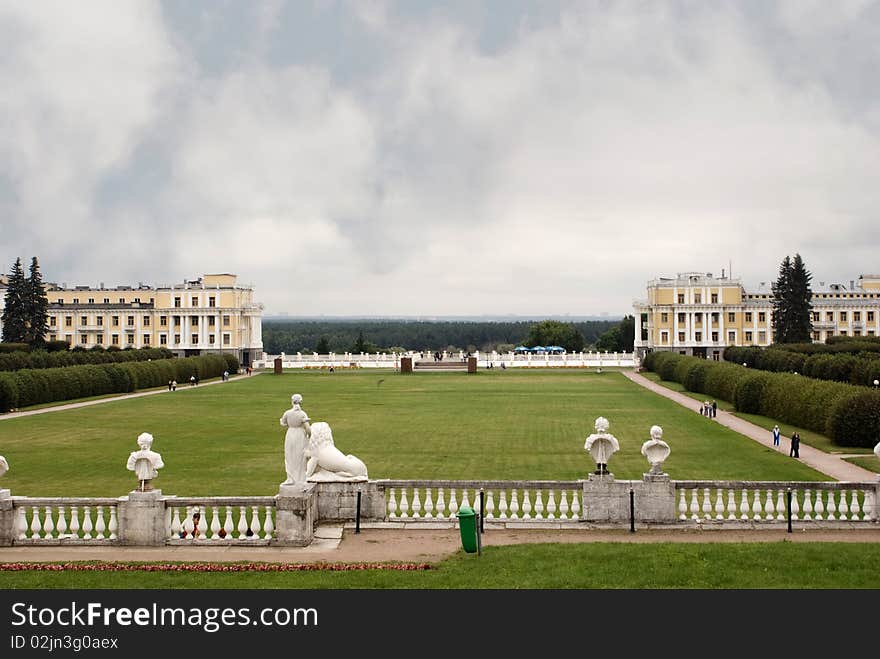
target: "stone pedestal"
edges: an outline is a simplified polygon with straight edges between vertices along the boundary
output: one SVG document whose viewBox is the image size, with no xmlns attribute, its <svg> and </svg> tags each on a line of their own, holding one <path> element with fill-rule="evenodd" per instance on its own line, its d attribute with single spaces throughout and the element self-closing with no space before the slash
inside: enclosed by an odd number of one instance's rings
<svg viewBox="0 0 880 659">
<path fill-rule="evenodd" d="M 282 374 L 283 371 L 282 360 L 280 357 L 278 357 L 274 359 L 274 374 Z"/>
<path fill-rule="evenodd" d="M 361 521 L 383 521 L 386 513 L 385 486 L 383 481 L 347 481 L 345 482 L 323 482 L 315 483 L 317 495 L 317 510 L 318 518 L 322 521 L 352 521 L 356 520 L 357 504 L 357 493 L 361 492 Z"/>
<path fill-rule="evenodd" d="M 165 501 L 160 490 L 152 490 L 143 492 L 135 490 L 126 497 L 121 498 L 118 507 L 119 540 L 121 545 L 148 546 L 164 546 L 166 541 L 165 520 Z"/>
<path fill-rule="evenodd" d="M 477 373 L 477 357 L 467 357 L 467 373 Z"/>
<path fill-rule="evenodd" d="M 0 489 L 0 546 L 10 546 L 15 538 L 15 517 L 12 504 L 11 494 L 9 489 Z"/>
<path fill-rule="evenodd" d="M 413 373 L 413 359 L 410 357 L 401 357 L 400 362 L 400 373 Z"/>
<path fill-rule="evenodd" d="M 634 499 L 634 521 L 656 523 L 673 522 L 676 518 L 675 494 L 674 485 L 665 474 L 646 474 L 643 481 L 616 481 L 608 475 L 600 476 L 591 474 L 583 484 L 583 497 L 582 520 L 591 522 L 624 523 L 630 520 L 630 504 L 629 493 L 632 488 Z"/>
<path fill-rule="evenodd" d="M 276 500 L 276 523 L 275 544 L 281 545 L 304 546 L 311 544 L 314 534 L 314 526 L 318 519 L 317 510 L 317 498 L 316 485 L 311 483 L 303 484 L 281 485 Z"/>
</svg>

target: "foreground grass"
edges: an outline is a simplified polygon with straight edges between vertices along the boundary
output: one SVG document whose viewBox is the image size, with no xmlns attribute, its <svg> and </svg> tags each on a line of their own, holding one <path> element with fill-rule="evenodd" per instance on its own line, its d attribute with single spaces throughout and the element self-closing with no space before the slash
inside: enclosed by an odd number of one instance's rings
<svg viewBox="0 0 880 659">
<path fill-rule="evenodd" d="M 761 415 L 742 413 L 736 411 L 731 402 L 715 399 L 719 408 L 753 424 L 766 429 L 770 436 L 773 426 L 778 424 L 784 437 L 790 437 L 792 433 L 796 431 L 800 434 L 802 443 L 828 453 L 863 453 L 870 454 L 873 449 L 856 447 L 842 447 L 833 443 L 831 439 L 824 435 Z M 678 382 L 662 380 L 658 374 L 646 371 L 641 373 L 646 378 L 669 389 L 683 394 L 701 403 L 707 399 L 706 395 L 688 391 Z M 698 405 L 694 405 L 694 410 L 698 412 Z"/>
<path fill-rule="evenodd" d="M 0 420 L 0 446 L 11 467 L 2 484 L 15 494 L 35 496 L 116 496 L 132 489 L 133 477 L 124 466 L 140 432 L 151 432 L 166 465 L 154 484 L 169 495 L 274 495 L 283 478 L 283 430 L 278 421 L 295 391 L 304 394 L 304 407 L 312 419 L 330 422 L 338 448 L 365 460 L 372 478 L 527 479 L 579 479 L 595 467 L 582 445 L 597 416 L 606 416 L 621 445 L 610 466 L 618 479 L 641 478 L 648 465 L 639 450 L 653 424 L 662 425 L 673 453 L 664 466 L 674 479 L 827 480 L 826 476 L 743 437 L 627 380 L 619 373 L 544 371 L 521 372 L 497 370 L 470 375 L 455 373 L 419 373 L 403 375 L 391 371 L 307 372 L 253 377 L 209 387 L 185 388 L 148 397 L 113 401 L 91 407 Z"/>
<path fill-rule="evenodd" d="M 425 589 L 474 588 L 527 589 L 654 589 L 807 588 L 830 589 L 880 588 L 880 572 L 875 568 L 880 560 L 880 543 L 801 543 L 782 542 L 776 543 L 642 544 L 612 543 L 521 545 L 485 548 L 482 557 L 460 553 L 426 571 L 399 571 L 250 573 L 42 572 L 0 572 L 3 588 L 50 589 L 68 588 L 85 589 L 201 588 L 222 589 Z"/>
</svg>

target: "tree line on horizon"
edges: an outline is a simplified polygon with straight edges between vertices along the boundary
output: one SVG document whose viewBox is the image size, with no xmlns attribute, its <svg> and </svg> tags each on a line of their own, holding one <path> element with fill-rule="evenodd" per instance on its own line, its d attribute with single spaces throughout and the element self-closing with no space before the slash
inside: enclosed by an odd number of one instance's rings
<svg viewBox="0 0 880 659">
<path fill-rule="evenodd" d="M 263 350 L 271 354 L 304 352 L 335 353 L 386 352 L 412 350 L 433 352 L 439 350 L 474 352 L 508 351 L 518 346 L 559 345 L 571 353 L 592 348 L 619 352 L 633 349 L 632 329 L 629 330 L 628 349 L 625 338 L 627 321 L 631 329 L 633 321 L 630 315 L 623 320 L 598 320 L 567 323 L 555 320 L 506 322 L 378 320 L 348 321 L 319 321 L 265 320 L 262 325 Z"/>
</svg>

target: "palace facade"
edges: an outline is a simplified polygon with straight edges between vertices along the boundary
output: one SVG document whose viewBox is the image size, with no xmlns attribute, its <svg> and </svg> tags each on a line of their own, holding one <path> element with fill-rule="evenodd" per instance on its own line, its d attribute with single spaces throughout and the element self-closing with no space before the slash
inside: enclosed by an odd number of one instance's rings
<svg viewBox="0 0 880 659">
<path fill-rule="evenodd" d="M 47 340 L 64 340 L 72 346 L 93 347 L 165 347 L 179 356 L 191 356 L 221 352 L 234 354 L 243 365 L 249 365 L 262 355 L 261 317 L 263 306 L 253 300 L 254 287 L 239 285 L 235 274 L 206 274 L 199 278 L 168 286 L 118 286 L 114 288 L 78 286 L 72 288 L 46 283 L 46 295 L 49 303 Z"/>
<path fill-rule="evenodd" d="M 680 273 L 674 278 L 660 278 L 647 282 L 647 299 L 634 302 L 636 325 L 635 350 L 641 355 L 653 350 L 666 350 L 719 360 L 726 346 L 768 346 L 773 342 L 771 285 L 768 281 L 751 290 L 746 290 L 739 279 L 715 277 L 710 273 Z M 819 282 L 812 289 L 812 342 L 824 342 L 831 336 L 880 336 L 880 275 L 861 275 L 858 280 L 851 280 L 848 284 Z"/>
</svg>

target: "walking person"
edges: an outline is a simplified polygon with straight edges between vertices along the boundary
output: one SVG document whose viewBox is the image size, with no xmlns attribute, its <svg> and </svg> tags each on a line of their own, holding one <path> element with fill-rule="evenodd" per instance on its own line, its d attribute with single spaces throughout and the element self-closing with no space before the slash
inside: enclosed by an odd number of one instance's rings
<svg viewBox="0 0 880 659">
<path fill-rule="evenodd" d="M 170 384 L 171 390 L 172 391 L 176 391 L 176 388 L 177 384 L 176 380 L 172 380 Z"/>
<path fill-rule="evenodd" d="M 799 448 L 800 440 L 799 433 L 795 431 L 792 435 L 791 438 L 790 457 L 799 458 Z"/>
<path fill-rule="evenodd" d="M 778 425 L 774 425 L 772 432 L 773 438 L 773 446 L 776 447 L 780 446 L 780 441 L 781 433 Z"/>
<path fill-rule="evenodd" d="M 712 410 L 712 416 L 713 418 L 717 417 L 717 402 L 713 400 L 711 404 Z"/>
</svg>

